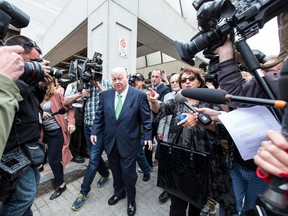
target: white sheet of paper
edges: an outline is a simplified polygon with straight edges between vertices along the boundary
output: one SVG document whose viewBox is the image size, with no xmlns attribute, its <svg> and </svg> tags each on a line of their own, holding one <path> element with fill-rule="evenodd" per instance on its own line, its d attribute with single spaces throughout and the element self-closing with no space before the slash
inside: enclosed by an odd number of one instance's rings
<svg viewBox="0 0 288 216">
<path fill-rule="evenodd" d="M 267 140 L 266 133 L 270 130 L 281 130 L 281 126 L 274 117 L 267 107 L 263 106 L 256 106 L 249 108 L 240 108 L 224 114 L 217 116 L 222 122 L 231 136 L 237 147 L 243 159 L 246 160 L 252 159 L 257 153 L 262 141 Z"/>
</svg>

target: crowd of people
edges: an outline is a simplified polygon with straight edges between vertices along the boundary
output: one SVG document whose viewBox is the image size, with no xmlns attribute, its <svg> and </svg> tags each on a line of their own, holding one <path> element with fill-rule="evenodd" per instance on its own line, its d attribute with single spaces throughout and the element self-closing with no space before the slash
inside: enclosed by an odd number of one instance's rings
<svg viewBox="0 0 288 216">
<path fill-rule="evenodd" d="M 203 181 L 202 187 L 207 189 L 207 194 L 203 194 L 205 206 L 191 202 L 167 186 L 159 196 L 159 202 L 164 203 L 170 199 L 170 216 L 193 216 L 216 215 L 215 206 L 218 202 L 221 216 L 230 216 L 243 215 L 254 207 L 259 196 L 267 190 L 271 176 L 288 178 L 287 139 L 279 131 L 272 131 L 267 134 L 267 141 L 262 142 L 253 160 L 243 160 L 229 133 L 218 118 L 221 113 L 252 105 L 230 102 L 224 105 L 209 103 L 186 97 L 184 103 L 180 103 L 173 98 L 183 89 L 200 88 L 217 88 L 205 80 L 201 69 L 194 67 L 183 67 L 171 75 L 169 80 L 165 71 L 158 69 L 152 70 L 147 80 L 142 73 L 130 73 L 121 67 L 115 67 L 111 72 L 111 80 L 106 82 L 91 79 L 85 88 L 79 90 L 77 82 L 72 82 L 65 90 L 59 81 L 50 75 L 49 61 L 44 60 L 40 61 L 42 52 L 38 45 L 27 37 L 19 35 L 7 39 L 4 46 L 0 48 L 0 92 L 1 102 L 0 107 L 2 123 L 0 141 L 0 158 L 27 158 L 32 162 L 24 145 L 41 141 L 47 144 L 47 160 L 53 173 L 55 190 L 50 197 L 50 201 L 58 198 L 66 189 L 64 174 L 65 167 L 69 162 L 84 163 L 84 158 L 90 158 L 79 194 L 71 206 L 74 211 L 80 210 L 88 197 L 92 183 L 98 171 L 101 176 L 97 183 L 97 187 L 101 188 L 112 174 L 113 182 L 113 193 L 107 202 L 111 207 L 127 197 L 127 215 L 136 215 L 136 183 L 138 179 L 136 161 L 139 166 L 138 172 L 143 173 L 143 181 L 149 181 L 153 166 L 159 165 L 159 173 L 163 163 L 163 155 L 161 156 L 161 142 L 169 143 L 173 146 L 190 149 L 210 155 L 206 169 L 209 173 L 207 181 Z M 39 166 L 29 165 L 11 176 L 1 172 L 0 215 L 33 215 L 31 208 L 36 195 L 41 170 Z M 232 41 L 228 40 L 213 52 L 219 56 L 218 73 L 218 83 L 220 89 L 226 90 L 230 94 L 266 98 L 252 73 L 248 80 L 239 69 Z M 278 68 L 262 71 L 274 94 L 279 98 L 277 82 L 279 75 L 278 70 L 286 63 L 283 59 L 277 63 Z M 24 62 L 38 62 L 39 70 L 37 76 L 23 78 Z M 199 113 L 204 113 L 212 119 L 211 123 L 204 125 L 199 120 Z M 102 156 L 103 150 L 107 153 L 110 172 Z M 64 114 L 56 113 L 59 109 L 64 109 Z M 157 147 L 153 155 L 153 146 Z M 190 106 L 195 108 L 192 112 Z"/>
</svg>

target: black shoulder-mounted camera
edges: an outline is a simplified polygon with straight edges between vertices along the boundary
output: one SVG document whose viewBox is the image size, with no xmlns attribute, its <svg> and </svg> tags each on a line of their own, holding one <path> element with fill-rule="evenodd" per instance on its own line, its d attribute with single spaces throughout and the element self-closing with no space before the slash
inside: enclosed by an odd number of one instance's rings
<svg viewBox="0 0 288 216">
<path fill-rule="evenodd" d="M 27 27 L 30 21 L 30 17 L 24 12 L 18 8 L 14 5 L 6 1 L 0 1 L 0 21 L 1 19 L 0 26 L 0 46 L 4 46 L 5 45 L 3 40 L 7 32 L 9 25 L 10 24 L 17 28 L 22 28 Z M 44 72 L 40 63 L 33 61 L 31 62 L 24 62 L 24 72 L 20 78 L 18 78 L 22 80 L 30 85 L 34 85 L 40 81 L 44 79 Z"/>
<path fill-rule="evenodd" d="M 278 0 L 203 0 L 196 0 L 192 3 L 197 12 L 197 16 L 199 31 L 189 42 L 175 41 L 176 48 L 182 60 L 191 65 L 195 65 L 194 58 L 197 53 L 204 50 L 204 55 L 210 53 L 218 47 L 224 44 L 228 35 L 238 35 L 245 39 L 247 39 L 258 33 L 259 29 L 263 28 L 264 24 L 270 20 L 288 9 L 288 1 Z"/>
<path fill-rule="evenodd" d="M 77 60 L 71 62 L 70 64 L 69 71 L 69 76 L 71 81 L 78 81 L 78 91 L 82 91 L 83 88 L 88 89 L 89 87 L 88 82 L 89 84 L 90 80 L 101 81 L 102 79 L 102 75 L 103 65 L 102 67 L 103 62 L 102 58 L 102 54 L 98 52 L 95 52 L 92 59 L 88 59 L 84 60 L 85 59 L 75 59 Z"/>
<path fill-rule="evenodd" d="M 3 44 L 3 40 L 7 32 L 9 25 L 10 24 L 16 27 L 17 28 L 22 28 L 27 27 L 30 21 L 30 17 L 28 15 L 12 4 L 6 1 L 0 1 L 0 21 L 1 19 L 0 26 L 0 38 L 2 42 L 2 46 Z"/>
<path fill-rule="evenodd" d="M 144 76 L 140 73 L 135 73 L 137 74 L 130 74 L 128 80 L 129 85 L 134 86 L 135 86 L 136 79 L 143 81 L 145 80 Z"/>
</svg>

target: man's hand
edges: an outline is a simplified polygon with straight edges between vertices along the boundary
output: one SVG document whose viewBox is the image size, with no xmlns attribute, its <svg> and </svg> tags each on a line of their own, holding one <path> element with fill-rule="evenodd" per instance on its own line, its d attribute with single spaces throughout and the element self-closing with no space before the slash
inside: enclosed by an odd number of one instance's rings
<svg viewBox="0 0 288 216">
<path fill-rule="evenodd" d="M 23 59 L 20 54 L 21 54 L 25 51 L 24 50 L 21 46 L 17 45 L 15 46 L 4 46 L 0 47 L 0 73 L 12 80 L 16 80 L 23 74 L 24 70 L 24 64 Z"/>
<path fill-rule="evenodd" d="M 221 46 L 217 48 L 214 52 L 215 54 L 219 54 L 219 62 L 223 62 L 230 59 L 234 58 L 234 47 L 232 41 L 229 39 L 227 39 L 225 43 Z"/>
<path fill-rule="evenodd" d="M 148 145 L 148 150 L 152 151 L 153 145 L 152 144 L 152 140 L 145 140 L 144 143 L 145 146 Z"/>
<path fill-rule="evenodd" d="M 163 133 L 157 133 L 157 137 L 159 140 L 163 140 Z"/>
<path fill-rule="evenodd" d="M 165 71 L 162 71 L 161 75 L 163 83 L 166 85 L 169 85 L 169 82 L 166 74 Z"/>
<path fill-rule="evenodd" d="M 90 93 L 90 89 L 83 89 L 81 92 L 81 97 L 88 97 Z"/>
<path fill-rule="evenodd" d="M 50 74 L 51 67 L 49 66 L 50 62 L 46 60 L 44 60 L 41 62 L 42 68 L 42 69 L 44 72 L 44 81 L 40 81 L 39 84 L 39 88 L 43 88 L 44 89 L 47 85 L 53 81 L 53 77 Z"/>
<path fill-rule="evenodd" d="M 97 140 L 97 136 L 95 135 L 91 135 L 90 138 L 91 143 L 94 145 L 96 144 Z"/>
</svg>

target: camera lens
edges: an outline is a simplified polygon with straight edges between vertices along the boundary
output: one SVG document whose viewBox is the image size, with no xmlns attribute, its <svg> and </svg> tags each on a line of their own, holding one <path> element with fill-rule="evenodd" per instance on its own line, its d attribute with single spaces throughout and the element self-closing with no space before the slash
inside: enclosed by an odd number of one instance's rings
<svg viewBox="0 0 288 216">
<path fill-rule="evenodd" d="M 50 73 L 50 75 L 56 78 L 56 79 L 60 79 L 62 77 L 63 73 L 61 70 L 55 68 L 51 68 Z"/>
<path fill-rule="evenodd" d="M 29 62 L 24 62 L 24 72 L 20 78 L 18 78 L 22 80 L 25 82 L 30 85 L 33 85 L 42 80 L 44 80 L 44 72 L 40 63 L 33 61 Z"/>
</svg>

